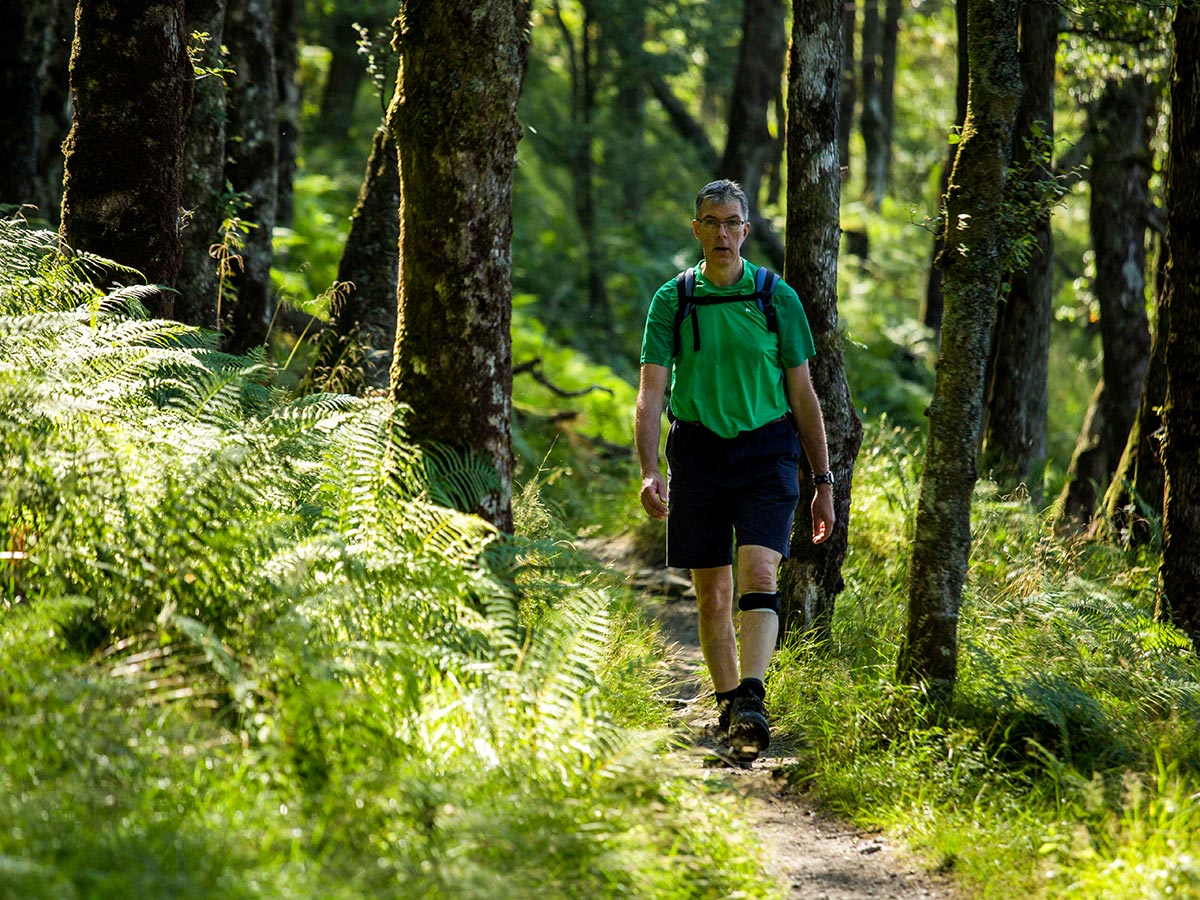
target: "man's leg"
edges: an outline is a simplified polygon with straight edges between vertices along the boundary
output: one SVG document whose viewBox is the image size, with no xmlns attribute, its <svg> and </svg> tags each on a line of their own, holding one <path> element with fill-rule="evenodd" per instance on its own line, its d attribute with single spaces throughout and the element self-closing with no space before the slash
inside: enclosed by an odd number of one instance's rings
<svg viewBox="0 0 1200 900">
<path fill-rule="evenodd" d="M 702 650 L 715 690 L 720 693 L 732 690 L 738 686 L 737 643 L 732 617 L 733 599 L 733 578 L 731 565 L 721 567 L 693 569 L 692 576 L 697 595 L 700 641 Z"/>
<path fill-rule="evenodd" d="M 775 611 L 761 608 L 742 611 L 740 618 L 740 653 L 742 678 L 752 678 L 762 682 L 774 651 L 779 631 L 778 615 Z M 738 576 L 737 580 L 739 595 L 750 593 L 774 594 L 777 586 L 777 573 L 782 554 L 764 546 L 745 545 L 738 548 L 737 558 Z"/>
</svg>

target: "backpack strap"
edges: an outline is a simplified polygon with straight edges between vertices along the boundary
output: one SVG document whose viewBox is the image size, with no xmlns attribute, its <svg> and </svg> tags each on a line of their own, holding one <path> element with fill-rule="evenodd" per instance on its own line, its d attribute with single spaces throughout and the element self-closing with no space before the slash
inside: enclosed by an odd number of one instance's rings
<svg viewBox="0 0 1200 900">
<path fill-rule="evenodd" d="M 772 295 L 781 277 L 764 267 L 760 267 L 755 273 L 755 299 L 757 307 L 765 316 L 769 333 L 778 333 L 778 329 L 775 309 L 771 300 Z"/>
<path fill-rule="evenodd" d="M 673 356 L 679 357 L 681 349 L 680 334 L 684 321 L 690 313 L 692 317 L 694 350 L 698 351 L 700 347 L 700 342 L 698 318 L 695 314 L 694 292 L 695 284 L 695 271 L 693 266 L 677 275 L 676 284 L 678 300 L 674 332 L 674 345 Z"/>
</svg>

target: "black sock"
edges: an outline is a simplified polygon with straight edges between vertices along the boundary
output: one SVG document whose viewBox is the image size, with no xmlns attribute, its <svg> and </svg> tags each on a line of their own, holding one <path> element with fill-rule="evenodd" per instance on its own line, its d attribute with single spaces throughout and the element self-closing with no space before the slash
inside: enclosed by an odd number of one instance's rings
<svg viewBox="0 0 1200 900">
<path fill-rule="evenodd" d="M 737 688 L 722 692 L 715 692 L 715 697 L 718 709 L 727 704 L 731 703 L 738 693 L 738 688 Z"/>
<path fill-rule="evenodd" d="M 760 679 L 747 677 L 742 679 L 738 689 L 740 691 L 746 691 L 755 694 L 760 700 L 765 698 L 765 687 L 763 683 Z"/>
</svg>

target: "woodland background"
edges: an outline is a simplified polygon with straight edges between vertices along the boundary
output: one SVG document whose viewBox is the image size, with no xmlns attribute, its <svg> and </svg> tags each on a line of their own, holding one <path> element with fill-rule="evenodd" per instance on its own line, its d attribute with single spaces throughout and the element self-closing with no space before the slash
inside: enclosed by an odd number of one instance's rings
<svg viewBox="0 0 1200 900">
<path fill-rule="evenodd" d="M 739 178 L 755 199 L 749 255 L 800 285 L 828 352 L 819 384 L 836 434 L 841 531 L 836 554 L 801 558 L 787 571 L 789 631 L 768 685 L 774 719 L 803 748 L 792 781 L 855 822 L 889 828 L 979 896 L 1200 897 L 1200 683 L 1197 678 L 1196 432 L 1186 389 L 1195 373 L 1193 239 L 1196 11 L 1169 3 L 729 2 L 406 3 L 257 0 L 122 3 L 0 2 L 0 199 L 14 216 L 0 223 L 3 565 L 0 607 L 0 890 L 18 897 L 345 896 L 770 896 L 772 889 L 730 815 L 699 786 L 666 771 L 658 644 L 637 592 L 582 549 L 621 538 L 654 562 L 662 536 L 637 510 L 631 420 L 640 332 L 651 292 L 696 257 L 689 224 L 696 188 L 717 174 Z M 969 170 L 967 147 L 991 146 L 994 175 Z M 454 232 L 478 239 L 471 255 L 445 252 Z M 477 137 L 468 156 L 438 155 L 464 133 Z M 957 239 L 934 266 L 947 220 Z"/>
</svg>

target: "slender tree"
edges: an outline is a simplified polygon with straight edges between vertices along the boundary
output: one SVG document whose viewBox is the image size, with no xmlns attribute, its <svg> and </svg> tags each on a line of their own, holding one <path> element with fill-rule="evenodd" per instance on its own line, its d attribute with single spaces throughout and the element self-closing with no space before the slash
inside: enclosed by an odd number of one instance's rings
<svg viewBox="0 0 1200 900">
<path fill-rule="evenodd" d="M 945 217 L 939 214 L 935 228 L 933 249 L 930 268 L 921 309 L 921 320 L 934 334 L 935 338 L 939 338 L 944 310 L 944 296 L 942 288 L 942 271 L 937 264 L 944 247 Z M 955 131 L 960 133 L 966 118 L 969 78 L 967 44 L 967 0 L 956 0 L 956 55 L 957 63 Z M 948 145 L 947 159 L 942 169 L 940 180 L 939 199 L 946 196 L 958 149 L 957 141 Z"/>
<path fill-rule="evenodd" d="M 415 438 L 474 451 L 490 460 L 499 475 L 501 488 L 481 501 L 479 512 L 501 529 L 511 530 L 511 281 L 512 181 L 519 130 L 515 113 L 524 67 L 528 5 L 521 0 L 402 0 L 395 28 L 401 61 L 388 124 L 399 151 L 400 211 L 399 317 L 392 371 L 392 396 L 411 408 L 410 431 Z"/>
<path fill-rule="evenodd" d="M 299 39 L 299 19 L 302 0 L 275 0 L 274 53 L 276 64 L 277 123 L 278 130 L 277 205 L 276 222 L 282 226 L 292 226 L 294 210 L 294 196 L 293 185 L 298 165 L 297 156 L 300 116 L 300 90 L 298 78 L 300 44 Z"/>
<path fill-rule="evenodd" d="M 210 254 L 210 248 L 218 243 L 220 226 L 225 212 L 224 192 L 226 93 L 222 48 L 227 0 L 184 0 L 189 31 L 208 36 L 194 51 L 198 64 L 195 80 L 194 100 L 189 118 L 184 165 L 184 184 L 183 199 L 186 215 L 183 233 L 183 258 L 177 285 L 179 293 L 175 306 L 176 317 L 186 323 L 214 329 L 219 327 L 216 310 L 218 285 L 216 262 Z"/>
<path fill-rule="evenodd" d="M 1086 528 L 1120 460 L 1140 403 L 1150 356 L 1150 339 L 1145 293 L 1146 232 L 1150 214 L 1149 178 L 1152 167 L 1151 141 L 1156 92 L 1144 76 L 1127 74 L 1107 82 L 1089 114 L 1092 150 L 1090 227 L 1096 267 L 1094 288 L 1100 310 L 1102 381 L 1093 398 L 1099 409 L 1087 419 L 1096 430 L 1094 438 L 1085 431 L 1076 447 L 1093 458 L 1074 467 L 1061 496 L 1060 528 Z"/>
<path fill-rule="evenodd" d="M 173 286 L 182 260 L 180 228 L 185 133 L 192 92 L 192 69 L 187 52 L 183 0 L 129 0 L 118 5 L 80 1 L 71 65 L 71 85 L 75 114 L 67 144 L 61 236 L 69 246 L 101 255 L 137 270 L 151 283 Z M 150 304 L 155 315 L 172 315 L 172 293 L 163 291 Z"/>
<path fill-rule="evenodd" d="M 51 17 L 52 5 L 48 0 L 0 0 L 0 20 L 6 24 L 0 31 L 0 95 L 6 99 L 0 106 L 0 205 L 17 206 L 34 201 L 36 194 L 44 59 L 48 57 L 53 33 Z"/>
<path fill-rule="evenodd" d="M 225 38 L 230 52 L 230 75 L 229 118 L 226 136 L 227 180 L 237 196 L 236 213 L 248 227 L 239 269 L 233 275 L 231 287 L 236 299 L 231 313 L 221 309 L 228 329 L 227 342 L 231 349 L 241 351 L 260 345 L 265 341 L 273 291 L 269 274 L 273 256 L 272 241 L 277 209 L 277 171 L 279 135 L 277 119 L 277 83 L 274 52 L 275 0 L 228 0 Z"/>
<path fill-rule="evenodd" d="M 1191 397 L 1200 378 L 1200 345 L 1195 338 L 1200 331 L 1200 207 L 1200 10 L 1188 3 L 1177 6 L 1173 28 L 1175 44 L 1170 87 L 1171 124 L 1165 178 L 1167 264 L 1165 268 L 1164 291 L 1170 329 L 1166 334 L 1167 387 L 1163 415 L 1165 432 L 1164 455 L 1165 484 L 1164 505 L 1164 539 L 1157 613 L 1161 619 L 1175 623 L 1191 637 L 1194 646 L 1200 652 L 1200 464 L 1200 412 Z"/>
<path fill-rule="evenodd" d="M 788 68 L 788 202 L 786 278 L 802 298 L 816 344 L 817 355 L 808 363 L 826 423 L 831 465 L 837 476 L 834 492 L 836 523 L 832 537 L 818 546 L 811 543 L 811 515 L 805 503 L 798 506 L 790 559 L 783 566 L 780 585 L 784 603 L 783 626 L 828 637 L 836 597 L 844 585 L 841 569 L 848 546 L 850 503 L 855 460 L 862 440 L 862 425 L 856 415 L 845 376 L 837 304 L 837 265 L 840 236 L 839 211 L 841 178 L 838 145 L 839 94 L 843 27 L 841 0 L 795 0 Z"/>
<path fill-rule="evenodd" d="M 1021 91 L 1017 35 L 1018 0 L 968 0 L 968 48 L 970 75 L 968 110 L 946 200 L 947 241 L 941 259 L 946 305 L 941 347 L 932 401 L 925 467 L 921 480 L 909 578 L 907 627 L 898 659 L 898 675 L 904 682 L 925 684 L 934 698 L 945 701 L 951 695 L 957 672 L 957 622 L 969 556 L 971 500 L 977 476 L 976 460 L 987 355 L 1002 275 L 1000 228 L 1005 184 L 1012 155 L 1012 133 Z"/>
<path fill-rule="evenodd" d="M 841 88 L 838 133 L 839 159 L 844 170 L 848 173 L 851 166 L 850 141 L 854 123 L 858 81 L 856 67 L 855 41 L 857 30 L 857 7 L 856 0 L 844 0 L 842 7 L 843 25 L 843 60 L 841 74 Z"/>
<path fill-rule="evenodd" d="M 398 210 L 400 189 L 396 146 L 387 127 L 381 125 L 376 134 L 336 277 L 341 287 L 331 310 L 330 327 L 321 334 L 316 367 L 327 380 L 327 386 L 351 393 L 388 385 L 390 363 L 396 336 L 399 222 Z"/>
<path fill-rule="evenodd" d="M 883 32 L 879 8 L 881 0 L 863 0 L 863 21 L 861 37 L 861 67 L 862 101 L 860 128 L 864 144 L 864 194 L 867 206 L 878 211 L 884 187 L 875 180 L 886 165 L 884 116 L 881 71 Z"/>
<path fill-rule="evenodd" d="M 1047 453 L 1049 353 L 1053 294 L 1053 247 L 1048 208 L 1032 225 L 1031 248 L 1024 256 L 1025 264 L 1010 275 L 1007 293 L 1000 304 L 989 361 L 982 460 L 983 469 L 1006 492 L 1025 485 L 1034 504 L 1040 506 L 1043 495 L 1042 485 Z M 1017 192 L 1033 197 L 1039 193 L 1052 170 L 1049 156 L 1054 134 L 1054 86 L 1058 9 L 1050 3 L 1024 2 L 1020 14 L 1020 60 L 1023 91 L 1015 125 L 1014 166 L 1024 184 L 1015 185 Z"/>
</svg>

